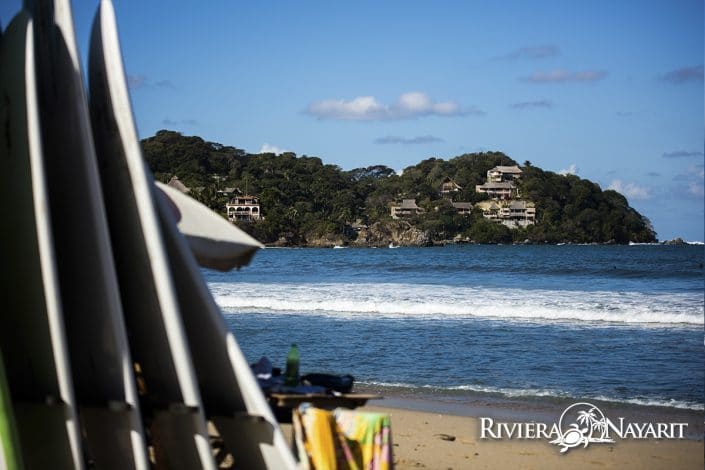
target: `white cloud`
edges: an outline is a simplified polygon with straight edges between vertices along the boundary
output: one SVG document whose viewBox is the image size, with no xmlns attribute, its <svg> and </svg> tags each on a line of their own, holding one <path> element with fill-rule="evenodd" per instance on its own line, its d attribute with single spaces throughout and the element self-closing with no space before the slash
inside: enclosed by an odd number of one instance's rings
<svg viewBox="0 0 705 470">
<path fill-rule="evenodd" d="M 343 99 L 318 101 L 310 104 L 304 112 L 320 119 L 367 121 L 382 120 L 393 120 L 410 119 L 423 116 L 460 116 L 472 114 L 482 115 L 485 113 L 473 107 L 463 108 L 455 101 L 435 102 L 426 94 L 422 92 L 409 92 L 401 95 L 396 102 L 388 105 L 380 102 L 373 96 L 361 96 L 347 101 Z"/>
<path fill-rule="evenodd" d="M 258 153 L 260 154 L 267 153 L 272 153 L 276 155 L 282 154 L 283 153 L 288 152 L 288 150 L 280 148 L 274 145 L 270 145 L 269 143 L 264 143 L 261 147 Z"/>
<path fill-rule="evenodd" d="M 572 163 L 567 169 L 563 169 L 558 172 L 561 175 L 576 175 L 577 173 L 577 168 L 575 163 Z"/>
<path fill-rule="evenodd" d="M 634 183 L 623 183 L 621 180 L 615 179 L 609 185 L 608 189 L 616 191 L 633 200 L 645 200 L 651 198 L 651 191 L 649 188 L 640 186 Z"/>
</svg>

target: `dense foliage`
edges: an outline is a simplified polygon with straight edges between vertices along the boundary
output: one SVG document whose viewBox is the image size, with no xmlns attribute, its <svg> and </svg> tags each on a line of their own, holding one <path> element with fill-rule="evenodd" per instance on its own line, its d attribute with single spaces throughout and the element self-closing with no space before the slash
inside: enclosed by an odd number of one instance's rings
<svg viewBox="0 0 705 470">
<path fill-rule="evenodd" d="M 439 189 L 444 178 L 449 177 L 463 188 L 453 196 L 454 201 L 477 202 L 487 197 L 475 192 L 474 186 L 484 182 L 487 170 L 498 165 L 513 165 L 517 163 L 501 152 L 486 152 L 461 155 L 450 160 L 431 158 L 407 168 L 399 176 L 391 168 L 381 165 L 344 171 L 338 166 L 324 164 L 319 157 L 297 156 L 293 153 L 273 154 L 249 154 L 242 150 L 171 131 L 161 130 L 155 136 L 142 140 L 145 157 L 156 178 L 166 183 L 174 174 L 185 184 L 193 189 L 194 196 L 215 210 L 223 212 L 228 198 L 218 191 L 233 186 L 258 197 L 266 220 L 245 224 L 244 228 L 264 242 L 273 242 L 283 238 L 300 245 L 316 237 L 337 236 L 345 240 L 356 238 L 355 226 L 391 221 L 389 205 L 403 198 L 413 198 L 427 211 L 409 221 L 418 228 L 428 232 L 434 241 L 449 240 L 457 236 L 480 243 L 503 243 L 528 240 L 535 242 L 604 242 L 655 241 L 655 235 L 647 219 L 630 207 L 623 196 L 613 191 L 602 191 L 597 184 L 573 175 L 564 176 L 544 171 L 525 161 L 520 188 L 523 196 L 536 202 L 537 224 L 526 229 L 510 230 L 506 227 L 486 220 L 478 210 L 469 215 L 458 215 L 449 201 L 440 197 Z"/>
</svg>

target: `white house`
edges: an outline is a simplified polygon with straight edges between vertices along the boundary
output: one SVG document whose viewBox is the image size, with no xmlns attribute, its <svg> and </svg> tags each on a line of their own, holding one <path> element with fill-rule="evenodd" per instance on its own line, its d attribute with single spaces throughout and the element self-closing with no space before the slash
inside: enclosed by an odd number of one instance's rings
<svg viewBox="0 0 705 470">
<path fill-rule="evenodd" d="M 262 219 L 261 211 L 258 198 L 251 195 L 240 195 L 231 199 L 226 205 L 227 217 L 230 222 L 241 221 L 253 221 Z"/>
<path fill-rule="evenodd" d="M 516 179 L 520 178 L 523 172 L 516 164 L 512 166 L 497 166 L 487 171 L 487 182 L 497 183 L 501 182 L 512 181 Z"/>
<path fill-rule="evenodd" d="M 524 200 L 514 200 L 512 201 L 504 201 L 501 205 L 500 216 L 502 224 L 510 228 L 525 227 L 535 223 L 536 210 L 533 202 Z"/>
<path fill-rule="evenodd" d="M 533 202 L 525 200 L 507 200 L 497 201 L 492 200 L 477 202 L 477 206 L 482 210 L 484 218 L 500 223 L 510 228 L 526 227 L 535 223 L 536 213 L 535 206 Z"/>
<path fill-rule="evenodd" d="M 504 182 L 487 182 L 481 185 L 476 185 L 475 189 L 477 193 L 483 193 L 487 194 L 494 199 L 509 199 L 518 196 L 518 189 L 516 185 L 508 180 Z"/>
</svg>

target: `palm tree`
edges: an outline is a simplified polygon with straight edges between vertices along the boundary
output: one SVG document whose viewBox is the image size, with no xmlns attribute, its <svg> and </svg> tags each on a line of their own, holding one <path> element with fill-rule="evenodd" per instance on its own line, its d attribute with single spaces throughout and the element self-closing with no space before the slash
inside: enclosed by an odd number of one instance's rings
<svg viewBox="0 0 705 470">
<path fill-rule="evenodd" d="M 588 423 L 592 426 L 597 420 L 597 418 L 593 408 L 589 409 L 591 410 L 585 411 L 580 411 L 578 414 L 577 422 L 581 424 L 588 424 Z"/>
</svg>

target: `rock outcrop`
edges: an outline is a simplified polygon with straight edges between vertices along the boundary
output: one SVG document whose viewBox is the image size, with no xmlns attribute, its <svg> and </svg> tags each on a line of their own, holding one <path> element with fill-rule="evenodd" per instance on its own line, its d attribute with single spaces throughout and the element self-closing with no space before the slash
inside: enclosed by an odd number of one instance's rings
<svg viewBox="0 0 705 470">
<path fill-rule="evenodd" d="M 340 234 L 306 235 L 304 240 L 296 239 L 289 237 L 282 237 L 276 242 L 268 245 L 281 247 L 302 246 L 320 248 L 331 248 L 335 246 L 368 247 L 386 247 L 392 244 L 396 246 L 410 246 L 417 247 L 434 245 L 428 232 L 421 230 L 402 220 L 376 222 L 370 226 L 360 226 L 350 230 L 344 237 Z"/>
<path fill-rule="evenodd" d="M 361 228 L 358 233 L 357 239 L 350 243 L 353 246 L 375 246 L 384 247 L 392 244 L 396 246 L 429 246 L 433 244 L 429 233 L 412 226 L 409 222 L 403 221 L 385 221 L 383 222 L 377 222 L 370 226 Z"/>
</svg>

